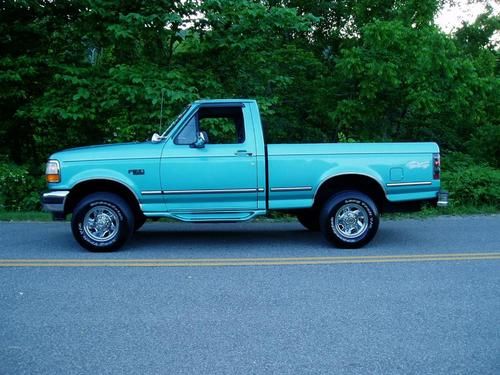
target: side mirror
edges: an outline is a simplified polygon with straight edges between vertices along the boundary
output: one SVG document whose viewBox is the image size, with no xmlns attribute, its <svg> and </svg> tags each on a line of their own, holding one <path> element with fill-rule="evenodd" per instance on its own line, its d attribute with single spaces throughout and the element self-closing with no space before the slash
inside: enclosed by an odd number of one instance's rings
<svg viewBox="0 0 500 375">
<path fill-rule="evenodd" d="M 196 141 L 189 146 L 192 148 L 204 148 L 206 143 L 207 143 L 208 139 L 207 133 L 203 131 L 202 131 L 198 133 Z"/>
<path fill-rule="evenodd" d="M 163 140 L 163 137 L 158 134 L 159 133 L 154 133 L 151 139 L 152 144 L 153 143 L 157 143 Z"/>
</svg>

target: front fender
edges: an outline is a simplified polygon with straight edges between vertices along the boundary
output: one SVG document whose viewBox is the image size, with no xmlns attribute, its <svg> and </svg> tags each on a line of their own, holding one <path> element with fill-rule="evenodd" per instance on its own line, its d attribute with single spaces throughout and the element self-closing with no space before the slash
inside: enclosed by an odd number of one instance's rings
<svg viewBox="0 0 500 375">
<path fill-rule="evenodd" d="M 134 193 L 135 196 L 138 197 L 140 193 L 140 188 L 138 187 L 136 182 L 132 180 L 129 176 L 114 170 L 108 169 L 101 168 L 97 169 L 91 169 L 80 172 L 72 176 L 67 183 L 69 191 L 75 186 L 83 182 L 94 180 L 106 180 L 116 182 L 121 184 L 125 186 Z"/>
</svg>

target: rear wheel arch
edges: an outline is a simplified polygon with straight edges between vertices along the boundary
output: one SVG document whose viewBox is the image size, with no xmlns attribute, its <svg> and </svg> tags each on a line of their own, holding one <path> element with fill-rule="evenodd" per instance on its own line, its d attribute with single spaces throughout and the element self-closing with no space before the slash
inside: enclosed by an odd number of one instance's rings
<svg viewBox="0 0 500 375">
<path fill-rule="evenodd" d="M 343 174 L 333 176 L 323 181 L 315 193 L 314 199 L 313 208 L 319 212 L 330 198 L 336 194 L 345 191 L 358 191 L 370 197 L 376 205 L 379 211 L 383 211 L 385 205 L 387 200 L 385 191 L 381 184 L 373 177 L 365 175 L 352 173 L 353 174 Z"/>
</svg>

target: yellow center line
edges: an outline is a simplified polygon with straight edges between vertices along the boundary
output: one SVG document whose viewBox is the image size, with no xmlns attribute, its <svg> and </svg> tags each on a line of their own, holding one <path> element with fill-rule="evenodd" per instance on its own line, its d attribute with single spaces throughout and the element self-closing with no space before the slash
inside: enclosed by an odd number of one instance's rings
<svg viewBox="0 0 500 375">
<path fill-rule="evenodd" d="M 247 261 L 258 262 L 281 261 L 314 261 L 349 260 L 364 260 L 371 259 L 375 260 L 384 259 L 408 259 L 456 257 L 500 256 L 500 252 L 488 252 L 486 253 L 449 253 L 427 254 L 412 254 L 390 255 L 356 256 L 328 256 L 324 257 L 320 256 L 316 257 L 268 257 L 246 258 L 136 258 L 120 258 L 102 259 L 70 258 L 63 259 L 53 258 L 24 258 L 0 259 L 0 263 L 9 262 L 17 263 L 22 262 L 68 262 L 72 263 L 77 262 L 91 263 L 108 262 L 117 262 L 121 263 L 126 262 L 182 262 L 234 262 Z"/>
<path fill-rule="evenodd" d="M 268 266 L 291 265 L 314 265 L 347 264 L 390 263 L 448 261 L 496 260 L 500 260 L 500 252 L 492 252 L 490 253 L 460 253 L 438 254 L 393 255 L 379 256 L 333 256 L 329 257 L 259 258 L 199 258 L 131 259 L 0 259 L 0 267 L 209 267 L 232 266 Z"/>
</svg>

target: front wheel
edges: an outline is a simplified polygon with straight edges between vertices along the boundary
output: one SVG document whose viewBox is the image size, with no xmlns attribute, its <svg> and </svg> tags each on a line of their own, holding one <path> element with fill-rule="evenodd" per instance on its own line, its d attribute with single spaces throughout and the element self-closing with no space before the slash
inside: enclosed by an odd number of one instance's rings
<svg viewBox="0 0 500 375">
<path fill-rule="evenodd" d="M 336 246 L 342 248 L 359 248 L 370 242 L 377 232 L 379 224 L 379 215 L 377 207 L 370 197 L 360 192 L 354 191 L 344 191 L 335 195 L 326 202 L 321 212 L 320 219 L 321 229 L 327 240 Z"/>
<path fill-rule="evenodd" d="M 75 238 L 80 245 L 90 251 L 97 252 L 111 251 L 120 248 L 129 238 L 134 230 L 134 216 L 128 203 L 122 198 L 115 194 L 102 192 L 91 194 L 81 200 L 74 209 L 71 224 L 72 231 Z"/>
</svg>

